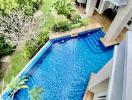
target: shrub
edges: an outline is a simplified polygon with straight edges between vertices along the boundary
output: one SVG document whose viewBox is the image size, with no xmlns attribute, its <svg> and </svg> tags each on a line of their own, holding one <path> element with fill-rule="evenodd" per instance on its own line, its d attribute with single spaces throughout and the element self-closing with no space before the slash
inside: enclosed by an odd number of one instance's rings
<svg viewBox="0 0 132 100">
<path fill-rule="evenodd" d="M 63 21 L 58 23 L 54 25 L 53 26 L 52 31 L 56 32 L 60 31 L 63 32 L 71 29 L 70 28 L 69 25 L 71 24 L 67 21 Z"/>
<path fill-rule="evenodd" d="M 11 11 L 15 10 L 13 9 L 18 9 L 18 5 L 19 6 L 17 2 L 15 1 L 17 0 L 0 0 L 0 10 L 1 14 L 5 16 L 6 15 L 11 13 Z"/>
<path fill-rule="evenodd" d="M 38 1 L 34 2 L 33 0 L 1 0 L 0 3 L 0 12 L 3 13 L 1 14 L 5 16 L 6 15 L 10 14 L 13 10 L 24 9 L 25 9 L 25 14 L 28 15 L 32 15 L 33 14 L 33 10 L 34 8 L 38 8 L 38 6 L 34 4 L 36 3 L 37 4 L 38 4 L 41 2 L 36 2 Z"/>
<path fill-rule="evenodd" d="M 6 41 L 4 35 L 1 34 L 0 37 L 0 57 L 10 54 L 12 51 L 12 46 L 8 43 Z"/>
<path fill-rule="evenodd" d="M 82 23 L 71 23 L 69 27 L 70 27 L 70 29 L 78 28 L 78 27 L 82 26 Z"/>
<path fill-rule="evenodd" d="M 58 0 L 58 1 L 54 3 L 54 7 L 57 11 L 59 15 L 61 14 L 66 16 L 66 17 L 70 19 L 71 15 L 74 11 L 73 6 L 71 5 L 72 4 L 67 1 L 69 0 Z"/>
<path fill-rule="evenodd" d="M 38 50 L 47 42 L 49 38 L 48 39 L 49 30 L 48 29 L 44 29 L 42 33 L 39 34 L 36 41 L 37 41 L 37 46 Z"/>
<path fill-rule="evenodd" d="M 29 59 L 33 57 L 33 54 L 34 56 L 37 51 L 36 45 L 36 41 L 34 39 L 30 39 L 32 40 L 27 41 L 25 45 L 23 56 L 27 59 Z"/>
<path fill-rule="evenodd" d="M 26 59 L 31 59 L 38 51 L 48 40 L 49 29 L 48 31 L 48 29 L 44 29 L 42 33 L 40 33 L 36 39 L 32 39 L 26 42 L 23 55 Z"/>
<path fill-rule="evenodd" d="M 2 70 L 2 62 L 0 60 L 0 81 L 3 79 L 4 75 L 3 71 Z"/>
<path fill-rule="evenodd" d="M 78 27 L 82 26 L 82 20 L 80 15 L 76 15 L 74 16 L 73 16 L 71 20 L 70 29 L 78 28 Z"/>
<path fill-rule="evenodd" d="M 80 15 L 77 15 L 73 16 L 71 20 L 73 24 L 74 23 L 81 23 L 81 16 Z"/>
<path fill-rule="evenodd" d="M 33 12 L 37 11 L 38 9 L 39 11 L 40 3 L 38 2 L 32 1 L 34 2 L 32 2 L 33 6 Z"/>
<path fill-rule="evenodd" d="M 84 26 L 88 24 L 88 20 L 89 19 L 85 18 L 80 21 L 82 21 L 82 25 L 84 25 Z"/>
<path fill-rule="evenodd" d="M 70 21 L 62 21 L 57 23 L 53 25 L 52 30 L 52 31 L 57 32 L 62 32 L 72 29 L 77 28 L 81 26 L 86 25 L 88 24 L 88 20 L 86 19 L 81 19 L 81 16 L 80 15 L 76 15 L 72 17 Z"/>
</svg>

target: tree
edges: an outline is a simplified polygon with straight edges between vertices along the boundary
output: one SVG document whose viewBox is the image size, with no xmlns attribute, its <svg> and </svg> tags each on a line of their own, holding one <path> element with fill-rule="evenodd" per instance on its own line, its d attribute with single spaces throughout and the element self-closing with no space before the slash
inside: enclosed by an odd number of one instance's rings
<svg viewBox="0 0 132 100">
<path fill-rule="evenodd" d="M 6 89 L 10 91 L 9 99 L 10 98 L 12 99 L 10 100 L 14 100 L 14 97 L 17 92 L 21 89 L 25 89 L 29 87 L 26 85 L 27 80 L 28 81 L 27 77 L 22 78 L 24 79 L 16 78 L 12 78 L 11 82 L 4 87 L 8 88 Z"/>
<path fill-rule="evenodd" d="M 24 12 L 24 10 L 19 10 L 17 11 L 12 11 L 12 13 L 8 15 L 3 17 L 4 16 L 0 16 L 0 33 L 5 34 L 5 35 L 12 43 L 13 44 L 17 45 L 18 44 L 31 38 L 34 38 L 37 33 L 38 29 L 39 29 L 44 25 L 45 21 L 45 16 L 36 17 L 32 16 L 26 16 Z"/>
<path fill-rule="evenodd" d="M 12 46 L 6 42 L 4 35 L 0 34 L 0 58 L 3 56 L 8 54 L 12 52 Z"/>
<path fill-rule="evenodd" d="M 56 1 L 55 1 L 54 5 L 53 5 L 55 9 L 56 9 L 58 14 L 61 15 L 59 14 L 65 15 L 69 20 L 71 16 L 71 14 L 73 14 L 75 10 L 74 9 L 71 3 L 67 0 L 58 0 Z"/>
<path fill-rule="evenodd" d="M 16 0 L 0 0 L 0 11 L 2 14 L 3 15 L 10 14 L 12 10 L 19 8 L 18 7 L 18 2 L 17 4 Z"/>
</svg>

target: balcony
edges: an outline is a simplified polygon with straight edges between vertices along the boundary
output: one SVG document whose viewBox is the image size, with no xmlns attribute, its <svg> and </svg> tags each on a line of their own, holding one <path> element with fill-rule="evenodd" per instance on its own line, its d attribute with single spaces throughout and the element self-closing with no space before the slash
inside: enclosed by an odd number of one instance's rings
<svg viewBox="0 0 132 100">
<path fill-rule="evenodd" d="M 108 0 L 111 2 L 115 5 L 118 6 L 122 6 L 127 5 L 128 1 L 129 0 Z"/>
</svg>

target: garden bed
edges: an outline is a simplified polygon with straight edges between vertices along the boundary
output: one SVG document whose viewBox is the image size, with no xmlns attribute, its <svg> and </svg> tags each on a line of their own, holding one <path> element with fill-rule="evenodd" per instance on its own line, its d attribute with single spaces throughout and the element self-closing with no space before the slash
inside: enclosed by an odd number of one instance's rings
<svg viewBox="0 0 132 100">
<path fill-rule="evenodd" d="M 49 39 L 52 39 L 61 37 L 74 34 L 84 31 L 92 30 L 93 29 L 102 28 L 102 26 L 98 23 L 94 23 L 96 24 L 89 24 L 85 26 L 79 27 L 81 28 L 76 28 L 69 31 L 63 32 L 57 32 L 49 34 Z"/>
</svg>

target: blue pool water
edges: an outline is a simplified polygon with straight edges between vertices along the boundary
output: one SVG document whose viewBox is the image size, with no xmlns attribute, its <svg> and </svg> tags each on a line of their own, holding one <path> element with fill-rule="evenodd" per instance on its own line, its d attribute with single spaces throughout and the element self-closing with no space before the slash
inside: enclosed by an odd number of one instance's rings
<svg viewBox="0 0 132 100">
<path fill-rule="evenodd" d="M 112 58 L 113 54 L 113 47 L 105 48 L 103 46 L 100 42 L 99 39 L 104 36 L 104 34 L 100 29 L 95 31 L 90 32 L 86 32 L 86 34 L 80 35 L 78 37 L 74 38 L 66 38 L 62 40 L 58 40 L 53 42 L 53 43 L 47 51 L 42 55 L 41 56 L 37 62 L 35 63 L 27 74 L 31 74 L 27 83 L 30 89 L 35 86 L 39 86 L 43 87 L 44 91 L 43 96 L 43 100 L 82 100 L 85 90 L 89 80 L 91 72 L 92 73 L 96 73 Z M 15 99 L 16 100 L 29 100 L 28 93 L 26 89 L 25 90 L 21 90 L 16 94 Z"/>
</svg>

